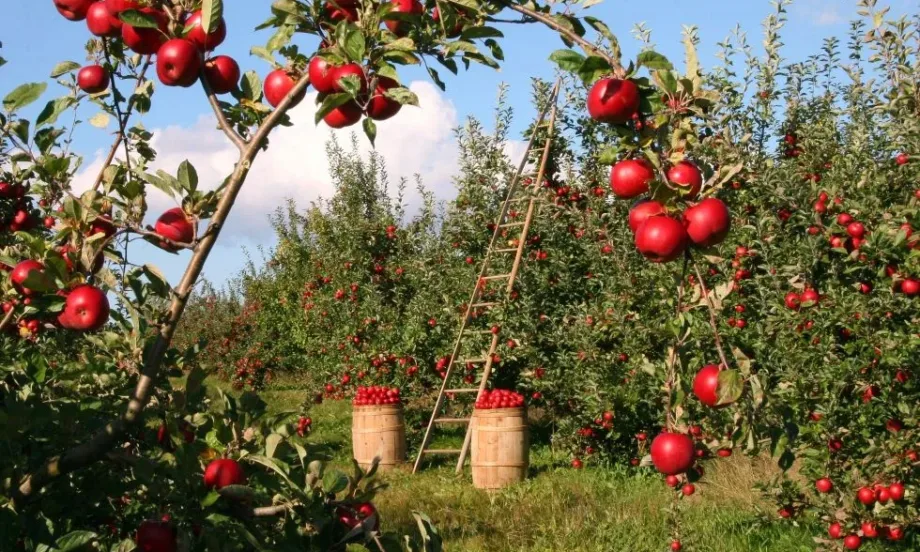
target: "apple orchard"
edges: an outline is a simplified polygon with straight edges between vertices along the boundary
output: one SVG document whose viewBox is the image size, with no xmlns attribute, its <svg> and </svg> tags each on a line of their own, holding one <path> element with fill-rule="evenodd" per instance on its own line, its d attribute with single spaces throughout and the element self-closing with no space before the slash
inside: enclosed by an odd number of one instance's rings
<svg viewBox="0 0 920 552">
<path fill-rule="evenodd" d="M 417 512 L 418 531 L 404 538 L 388 530 L 372 502 L 379 485 L 373 468 L 347 474 L 325 467 L 310 441 L 309 403 L 348 398 L 357 405 L 405 404 L 412 447 L 416 445 L 448 365 L 453 341 L 492 235 L 514 242 L 495 222 L 515 171 L 504 153 L 511 111 L 501 102 L 493 131 L 471 122 L 458 130 L 457 196 L 441 210 L 429 194 L 411 218 L 388 189 L 382 159 L 328 146 L 335 196 L 304 211 L 292 207 L 272 217 L 279 241 L 265 265 L 245 272 L 230 292 L 215 291 L 199 280 L 251 168 L 310 87 L 317 92 L 316 124 L 360 129 L 373 143 L 377 124 L 419 103 L 398 75 L 401 66 L 422 65 L 443 89 L 435 63 L 453 74 L 474 62 L 495 68 L 503 61 L 502 24 L 540 24 L 564 43 L 550 58 L 560 71 L 562 96 L 543 180 L 525 178 L 519 185 L 546 200 L 527 237 L 525 266 L 503 306 L 470 316 L 501 343 L 477 410 L 528 407 L 553 428 L 552 442 L 567 451 L 567 469 L 628 467 L 630 471 L 660 473 L 661 484 L 674 489 L 664 550 L 696 550 L 680 516 L 709 466 L 737 453 L 772 458 L 783 470 L 760 489 L 773 506 L 767 518 L 813 527 L 818 550 L 916 549 L 920 495 L 920 362 L 920 68 L 918 19 L 894 19 L 874 0 L 861 0 L 845 44 L 834 38 L 806 62 L 788 62 L 779 54 L 787 0 L 764 23 L 764 56 L 755 56 L 743 33 L 719 43 L 719 65 L 703 70 L 692 26 L 682 36 L 685 58 L 676 64 L 646 44 L 634 59 L 624 59 L 616 35 L 582 3 L 457 0 L 266 1 L 263 27 L 274 31 L 267 44 L 251 48 L 264 71 L 246 71 L 220 49 L 228 35 L 244 41 L 247 30 L 226 27 L 221 0 L 53 0 L 62 18 L 43 25 L 85 25 L 88 62 L 63 61 L 33 82 L 4 87 L 0 131 L 0 418 L 6 452 L 0 460 L 0 550 L 440 550 L 436 522 Z M 159 87 L 183 87 L 208 99 L 216 124 L 240 155 L 222 182 L 201 186 L 192 159 L 169 171 L 153 169 L 152 134 L 135 120 L 149 110 Z M 74 115 L 78 106 L 101 112 L 117 128 L 102 169 L 85 193 L 71 188 L 81 160 L 71 146 L 89 131 Z M 270 413 L 259 392 L 281 378 L 306 380 L 312 389 L 301 412 Z M 180 256 L 188 264 L 180 282 L 170 282 L 129 247 L 139 239 Z M 179 205 L 164 212 L 148 212 L 147 193 L 166 193 Z M 534 105 L 545 107 L 552 86 L 535 80 Z M 54 95 L 31 121 L 22 113 L 46 94 Z M 458 367 L 466 384 L 479 384 L 475 367 Z M 526 135 L 547 141 L 546 127 L 531 125 Z M 484 286 L 483 297 L 504 300 L 498 287 Z"/>
</svg>

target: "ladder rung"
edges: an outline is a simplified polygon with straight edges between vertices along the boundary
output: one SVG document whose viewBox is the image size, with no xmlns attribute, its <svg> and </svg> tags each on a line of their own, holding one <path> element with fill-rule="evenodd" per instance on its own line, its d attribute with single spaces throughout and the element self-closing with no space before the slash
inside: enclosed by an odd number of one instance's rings
<svg viewBox="0 0 920 552">
<path fill-rule="evenodd" d="M 449 389 L 445 390 L 445 393 L 478 393 L 479 389 L 477 388 L 467 388 L 465 389 Z"/>
<path fill-rule="evenodd" d="M 507 223 L 499 225 L 500 228 L 506 228 L 519 227 L 524 225 L 524 222 L 515 222 L 511 223 Z"/>
<path fill-rule="evenodd" d="M 470 422 L 471 418 L 439 418 L 435 419 L 435 423 L 442 423 L 446 424 L 455 423 L 466 423 Z"/>
<path fill-rule="evenodd" d="M 490 334 L 494 334 L 495 332 L 494 333 L 491 329 L 488 329 L 484 330 L 480 330 L 470 331 L 470 333 L 482 335 Z"/>
<path fill-rule="evenodd" d="M 482 303 L 475 303 L 471 305 L 471 308 L 479 308 L 490 307 L 500 304 L 496 302 L 484 302 Z"/>
<path fill-rule="evenodd" d="M 496 280 L 508 278 L 512 275 L 509 273 L 507 274 L 498 275 L 486 276 L 481 279 L 483 280 Z"/>
<path fill-rule="evenodd" d="M 519 248 L 515 247 L 516 248 L 509 248 L 495 249 L 494 252 L 499 253 L 517 252 Z"/>
<path fill-rule="evenodd" d="M 477 364 L 484 363 L 488 360 L 484 356 L 483 358 L 479 358 L 463 359 L 457 361 L 457 363 L 464 364 Z"/>
<path fill-rule="evenodd" d="M 428 449 L 421 452 L 424 454 L 460 454 L 461 450 L 459 449 Z"/>
</svg>

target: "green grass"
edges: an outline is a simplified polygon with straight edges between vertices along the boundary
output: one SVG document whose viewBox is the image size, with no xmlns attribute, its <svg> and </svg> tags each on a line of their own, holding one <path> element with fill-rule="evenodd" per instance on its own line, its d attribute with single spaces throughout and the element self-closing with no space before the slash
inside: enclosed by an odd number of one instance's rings
<svg viewBox="0 0 920 552">
<path fill-rule="evenodd" d="M 587 467 L 579 471 L 566 467 L 565 451 L 553 451 L 547 443 L 537 443 L 531 450 L 531 476 L 523 483 L 492 494 L 472 488 L 469 470 L 457 476 L 449 460 L 413 476 L 408 468 L 380 475 L 390 486 L 375 499 L 386 530 L 404 534 L 414 533 L 413 509 L 427 513 L 434 521 L 449 551 L 487 552 L 538 551 L 666 552 L 670 541 L 668 511 L 673 495 L 657 475 L 644 471 Z M 758 506 L 769 512 L 773 509 L 761 503 L 753 486 L 772 472 L 771 463 L 738 456 L 706 463 L 707 474 L 697 485 L 697 494 L 681 501 L 679 518 L 686 551 L 757 551 L 786 552 L 815 550 L 812 538 L 820 529 L 799 526 L 758 511 Z M 309 409 L 315 425 L 310 441 L 328 454 L 331 466 L 350 470 L 350 405 L 348 401 L 327 402 Z M 289 385 L 283 388 L 266 390 L 262 395 L 273 411 L 298 410 L 308 393 Z M 460 433 L 447 437 L 444 445 L 455 445 Z"/>
</svg>

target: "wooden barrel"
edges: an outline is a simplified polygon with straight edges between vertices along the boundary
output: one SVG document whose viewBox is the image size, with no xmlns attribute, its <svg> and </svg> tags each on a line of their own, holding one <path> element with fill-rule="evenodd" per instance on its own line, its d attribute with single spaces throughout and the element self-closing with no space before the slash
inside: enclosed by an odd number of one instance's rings
<svg viewBox="0 0 920 552">
<path fill-rule="evenodd" d="M 363 468 L 368 468 L 375 457 L 380 456 L 379 470 L 383 471 L 391 469 L 405 461 L 406 453 L 406 434 L 404 417 L 402 405 L 382 405 L 378 406 L 353 406 L 352 430 L 353 450 L 354 457 Z"/>
<path fill-rule="evenodd" d="M 472 418 L 471 461 L 474 487 L 482 489 L 496 489 L 525 480 L 529 465 L 529 433 L 527 423 L 526 407 L 518 408 L 476 409 Z"/>
</svg>

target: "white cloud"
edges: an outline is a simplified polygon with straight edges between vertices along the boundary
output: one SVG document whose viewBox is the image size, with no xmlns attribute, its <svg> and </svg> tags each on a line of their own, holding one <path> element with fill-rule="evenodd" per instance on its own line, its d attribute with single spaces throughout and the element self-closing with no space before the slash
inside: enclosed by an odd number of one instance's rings
<svg viewBox="0 0 920 552">
<path fill-rule="evenodd" d="M 277 128 L 270 138 L 270 147 L 257 158 L 221 239 L 262 241 L 270 235 L 267 215 L 291 197 L 302 207 L 321 196 L 328 197 L 334 192 L 326 156 L 326 144 L 334 132 L 342 145 L 349 149 L 352 132 L 358 133 L 360 147 L 367 153 L 372 147 L 358 125 L 335 132 L 324 124 L 314 125 L 315 93 L 311 93 L 290 115 L 294 126 Z M 411 180 L 417 173 L 427 188 L 440 199 L 452 198 L 454 191 L 451 179 L 456 174 L 458 154 L 454 133 L 459 117 L 453 104 L 429 82 L 414 82 L 409 87 L 418 95 L 420 107 L 404 107 L 396 117 L 378 123 L 377 150 L 385 161 L 391 185 L 395 185 L 402 176 Z M 163 169 L 173 174 L 180 163 L 187 159 L 195 166 L 203 189 L 215 188 L 232 170 L 237 157 L 236 150 L 214 125 L 212 116 L 208 114 L 189 126 L 171 126 L 153 131 L 152 147 L 159 153 L 153 169 Z M 75 181 L 74 187 L 78 192 L 87 189 L 102 166 L 103 156 L 100 151 L 93 162 L 88 164 Z M 173 201 L 157 189 L 149 186 L 148 201 L 151 220 L 160 212 L 175 205 Z M 411 184 L 407 191 L 410 213 L 419 198 Z M 516 153 L 517 146 L 510 144 L 509 153 Z"/>
<path fill-rule="evenodd" d="M 843 23 L 847 20 L 840 12 L 840 0 L 805 0 L 804 2 L 793 4 L 793 9 L 803 18 L 817 25 L 822 26 L 835 25 Z"/>
</svg>

